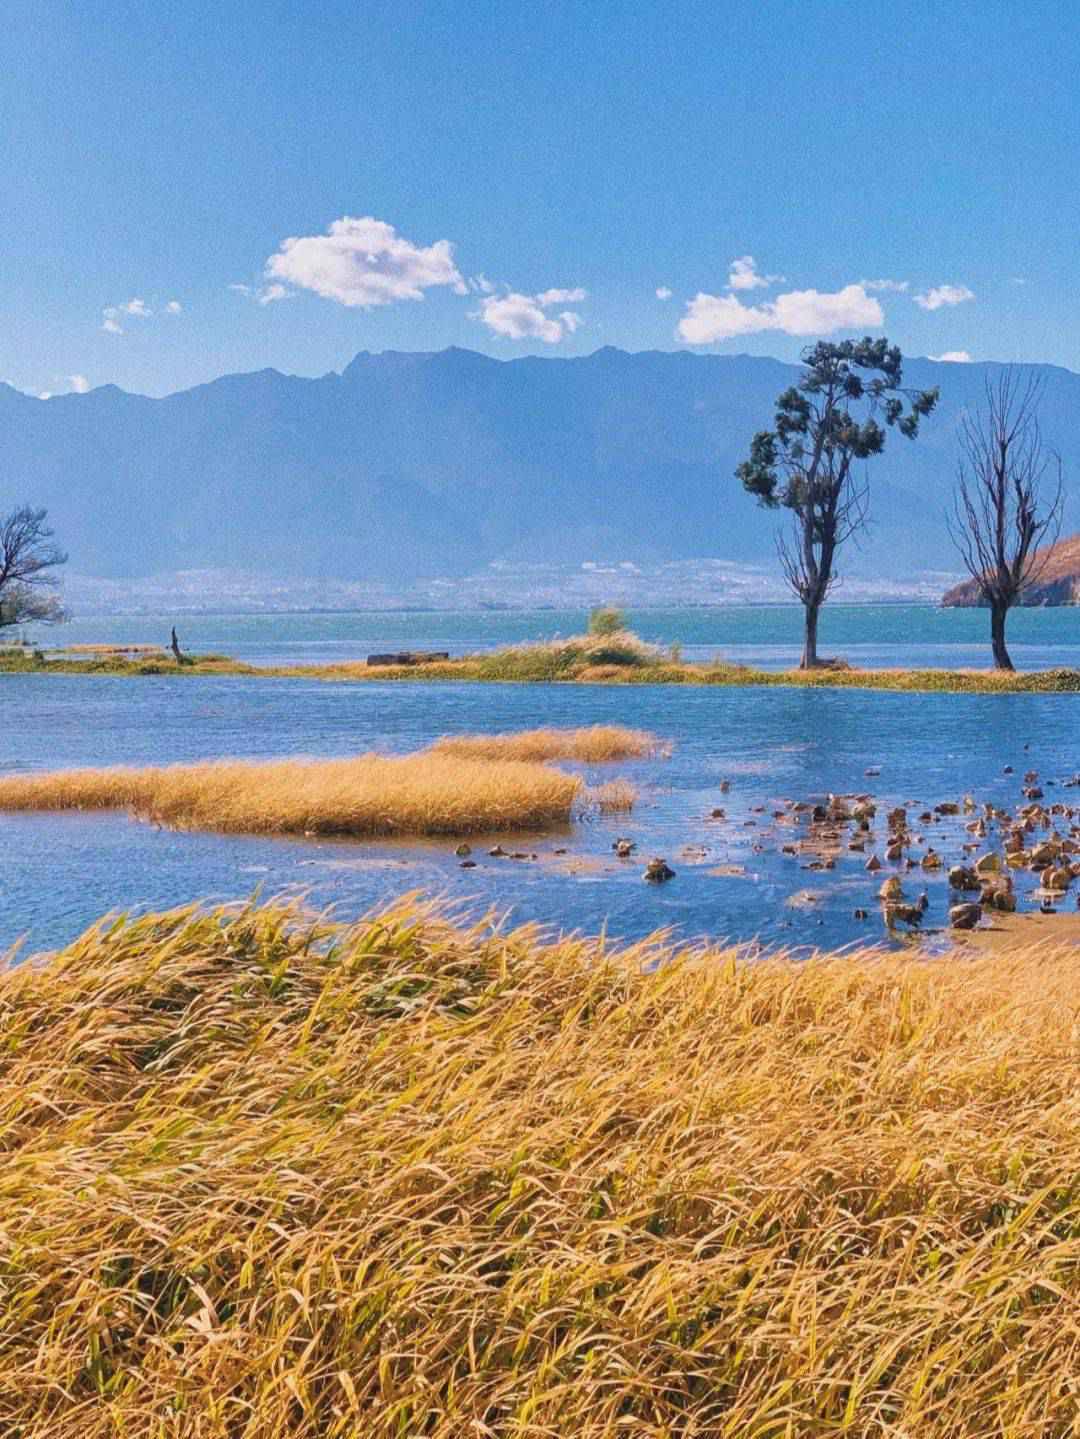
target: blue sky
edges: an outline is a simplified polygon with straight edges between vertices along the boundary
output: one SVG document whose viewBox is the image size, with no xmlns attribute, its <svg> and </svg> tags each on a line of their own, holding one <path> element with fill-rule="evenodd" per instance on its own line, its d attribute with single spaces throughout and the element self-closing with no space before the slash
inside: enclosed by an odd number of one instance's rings
<svg viewBox="0 0 1080 1439">
<path fill-rule="evenodd" d="M 469 347 L 497 356 L 585 354 L 601 345 L 794 355 L 815 335 L 884 330 L 910 353 L 1050 361 L 1080 370 L 1078 249 L 1080 14 L 1057 0 L 959 5 L 801 0 L 494 2 L 487 0 L 212 0 L 37 0 L 4 13 L 0 191 L 5 196 L 0 294 L 0 378 L 37 394 L 111 382 L 156 395 L 231 371 L 272 367 L 308 375 L 341 368 L 358 349 Z"/>
</svg>

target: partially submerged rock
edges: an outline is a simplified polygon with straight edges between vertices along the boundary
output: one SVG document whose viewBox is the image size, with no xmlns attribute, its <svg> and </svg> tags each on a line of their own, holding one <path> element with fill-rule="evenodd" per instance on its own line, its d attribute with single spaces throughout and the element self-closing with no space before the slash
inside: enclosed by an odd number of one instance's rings
<svg viewBox="0 0 1080 1439">
<path fill-rule="evenodd" d="M 675 877 L 675 873 L 669 866 L 664 858 L 656 857 L 650 859 L 642 876 L 647 882 L 658 883 L 667 881 Z"/>
</svg>

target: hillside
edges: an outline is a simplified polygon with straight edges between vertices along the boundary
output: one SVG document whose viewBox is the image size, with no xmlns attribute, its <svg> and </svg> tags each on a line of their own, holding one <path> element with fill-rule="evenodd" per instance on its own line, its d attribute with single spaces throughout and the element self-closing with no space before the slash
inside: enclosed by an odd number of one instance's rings
<svg viewBox="0 0 1080 1439">
<path fill-rule="evenodd" d="M 341 372 L 307 380 L 270 370 L 234 376 L 155 400 L 110 387 L 41 400 L 0 385 L 0 507 L 27 499 L 46 506 L 79 574 L 121 579 L 177 570 L 221 568 L 267 574 L 395 581 L 472 573 L 494 562 L 603 560 L 657 563 L 706 556 L 775 568 L 775 519 L 744 496 L 732 474 L 754 431 L 770 421 L 775 395 L 797 377 L 797 368 L 767 358 L 650 352 L 629 354 L 606 347 L 585 358 L 492 359 L 470 352 L 360 354 Z M 953 480 L 955 416 L 980 397 L 988 366 L 913 361 L 905 373 L 910 385 L 941 385 L 943 402 L 914 445 L 896 435 L 872 467 L 872 529 L 864 545 L 845 554 L 846 573 L 887 579 L 958 567 L 941 522 Z M 1073 474 L 1080 454 L 1080 375 L 1047 367 L 1043 430 Z M 1073 498 L 1066 523 L 1080 531 L 1080 509 Z"/>
<path fill-rule="evenodd" d="M 1080 533 L 1072 535 L 1037 553 L 1038 580 L 1025 593 L 1021 602 L 1027 606 L 1080 604 Z M 948 590 L 941 601 L 945 607 L 974 607 L 982 603 L 976 581 L 971 579 Z"/>
</svg>

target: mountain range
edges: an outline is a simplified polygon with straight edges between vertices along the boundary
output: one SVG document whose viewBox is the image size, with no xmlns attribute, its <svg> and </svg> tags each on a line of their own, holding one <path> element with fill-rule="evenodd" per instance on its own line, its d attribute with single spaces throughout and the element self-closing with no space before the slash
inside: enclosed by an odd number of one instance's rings
<svg viewBox="0 0 1080 1439">
<path fill-rule="evenodd" d="M 457 348 L 433 353 L 362 352 L 342 371 L 311 380 L 270 370 L 232 375 L 158 399 L 111 387 L 41 400 L 0 384 L 0 511 L 23 501 L 45 506 L 76 572 L 120 580 L 185 569 L 232 569 L 270 575 L 367 579 L 400 583 L 422 576 L 465 576 L 493 563 L 662 562 L 704 557 L 772 567 L 777 519 L 745 495 L 733 474 L 755 431 L 770 424 L 776 394 L 798 379 L 799 369 L 772 358 L 601 349 L 584 358 L 533 357 L 502 361 Z M 941 387 L 941 403 L 914 443 L 892 432 L 884 454 L 869 465 L 872 529 L 842 556 L 847 574 L 898 581 L 960 568 L 943 524 L 955 476 L 957 415 L 977 402 L 999 366 L 909 360 L 905 383 Z M 1041 416 L 1045 440 L 1062 454 L 1070 488 L 1063 532 L 1080 529 L 1080 505 L 1073 480 L 1080 461 L 1080 374 L 1038 365 L 1045 384 Z"/>
</svg>

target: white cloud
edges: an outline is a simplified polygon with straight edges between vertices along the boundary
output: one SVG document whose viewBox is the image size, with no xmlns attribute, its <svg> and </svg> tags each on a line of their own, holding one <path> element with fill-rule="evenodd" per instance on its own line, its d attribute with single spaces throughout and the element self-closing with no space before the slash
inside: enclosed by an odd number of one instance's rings
<svg viewBox="0 0 1080 1439">
<path fill-rule="evenodd" d="M 105 307 L 102 312 L 102 330 L 108 333 L 119 335 L 125 333 L 122 321 L 129 317 L 136 318 L 149 318 L 154 314 L 143 299 L 135 297 L 124 303 Z"/>
<path fill-rule="evenodd" d="M 231 291 L 248 296 L 252 295 L 253 291 L 251 285 L 237 282 L 229 284 L 227 288 Z"/>
<path fill-rule="evenodd" d="M 294 297 L 293 293 L 280 283 L 272 283 L 260 289 L 255 297 L 260 305 L 264 306 L 277 301 Z"/>
<path fill-rule="evenodd" d="M 943 284 L 914 296 L 915 303 L 927 311 L 935 311 L 946 306 L 954 306 L 974 299 L 975 295 L 968 287 L 959 285 Z"/>
<path fill-rule="evenodd" d="M 967 350 L 956 350 L 942 353 L 938 355 L 931 355 L 927 357 L 930 359 L 938 362 L 959 363 L 972 363 L 972 356 Z"/>
<path fill-rule="evenodd" d="M 778 331 L 795 336 L 827 334 L 840 330 L 874 328 L 884 323 L 884 315 L 879 302 L 868 294 L 862 285 L 851 284 L 836 292 L 794 291 L 779 295 L 774 301 L 758 306 L 746 306 L 734 295 L 716 296 L 701 292 L 687 303 L 686 311 L 677 328 L 678 335 L 688 343 L 700 345 L 763 331 Z"/>
<path fill-rule="evenodd" d="M 38 398 L 41 400 L 50 400 L 53 396 L 53 392 L 47 391 L 43 391 L 38 394 Z"/>
<path fill-rule="evenodd" d="M 183 312 L 183 307 L 181 303 L 175 299 L 169 301 L 165 307 L 166 313 L 173 315 L 177 315 Z"/>
<path fill-rule="evenodd" d="M 658 299 L 662 301 L 666 301 L 672 298 L 673 292 L 668 286 L 661 286 L 656 288 L 655 294 Z"/>
<path fill-rule="evenodd" d="M 91 388 L 90 383 L 87 377 L 81 374 L 73 374 L 66 377 L 69 385 L 72 392 L 80 394 L 87 393 Z"/>
<path fill-rule="evenodd" d="M 469 287 L 474 293 L 493 294 L 497 287 L 486 276 L 481 273 L 469 280 Z"/>
<path fill-rule="evenodd" d="M 785 277 L 781 275 L 763 275 L 758 273 L 754 256 L 744 255 L 731 262 L 728 280 L 728 289 L 735 291 L 743 291 L 769 287 L 775 284 L 783 283 Z"/>
<path fill-rule="evenodd" d="M 545 345 L 553 345 L 578 331 L 584 322 L 574 309 L 561 309 L 556 316 L 544 313 L 552 305 L 573 305 L 585 299 L 585 291 L 579 287 L 572 289 L 546 289 L 538 295 L 519 295 L 517 291 L 509 291 L 502 295 L 489 295 L 472 318 L 482 320 L 493 334 L 502 335 L 503 340 L 543 340 Z"/>
<path fill-rule="evenodd" d="M 427 247 L 418 246 L 399 234 L 392 225 L 371 217 L 356 218 L 347 216 L 332 223 L 324 235 L 287 238 L 265 264 L 265 273 L 270 285 L 264 293 L 268 300 L 282 297 L 269 294 L 276 284 L 306 289 L 351 308 L 368 308 L 405 300 L 421 300 L 426 289 L 449 285 L 460 295 L 469 291 L 454 262 L 451 242 L 442 239 Z"/>
<path fill-rule="evenodd" d="M 486 298 L 476 316 L 495 334 L 512 340 L 538 339 L 548 344 L 557 344 L 568 335 L 575 333 L 583 322 L 580 314 L 566 309 L 553 316 L 544 312 L 546 308 L 556 304 L 578 302 L 586 298 L 586 290 L 579 288 L 569 289 L 550 289 L 533 296 L 512 292 Z"/>
<path fill-rule="evenodd" d="M 906 280 L 901 281 L 885 278 L 870 280 L 864 280 L 860 282 L 863 288 L 869 292 L 890 292 L 903 293 L 908 291 L 910 287 L 910 282 Z"/>
<path fill-rule="evenodd" d="M 536 296 L 537 303 L 544 308 L 555 304 L 578 303 L 586 300 L 586 291 L 582 288 L 578 287 L 571 289 L 550 289 Z"/>
</svg>

